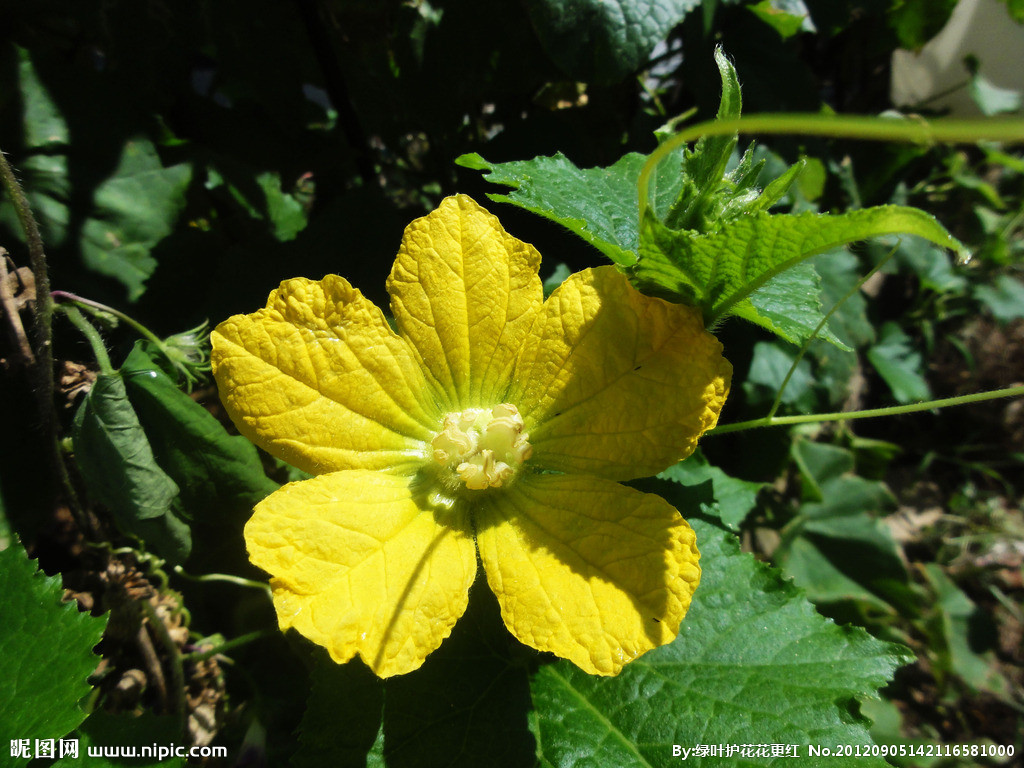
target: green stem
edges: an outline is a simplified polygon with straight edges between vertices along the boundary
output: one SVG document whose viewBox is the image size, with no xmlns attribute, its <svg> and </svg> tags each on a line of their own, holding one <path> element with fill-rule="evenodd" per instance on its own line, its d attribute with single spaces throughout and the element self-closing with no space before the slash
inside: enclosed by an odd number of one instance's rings
<svg viewBox="0 0 1024 768">
<path fill-rule="evenodd" d="M 11 201 L 24 234 L 35 286 L 35 304 L 32 327 L 32 338 L 35 366 L 29 373 L 29 383 L 34 393 L 41 431 L 51 464 L 63 489 L 69 506 L 84 531 L 94 532 L 90 517 L 83 511 L 66 465 L 59 441 L 59 423 L 54 401 L 54 370 L 52 350 L 52 324 L 53 302 L 51 295 L 46 255 L 41 235 L 27 198 L 2 150 L 0 150 L 0 185 Z"/>
<path fill-rule="evenodd" d="M 758 419 L 724 425 L 715 428 L 707 435 L 718 435 L 758 428 L 806 423 L 840 421 L 898 415 L 1009 397 L 1024 396 L 1024 386 L 1016 386 L 1002 389 L 961 396 L 890 407 L 857 411 L 799 415 L 777 417 L 769 416 Z"/>
<path fill-rule="evenodd" d="M 102 373 L 106 375 L 113 375 L 117 372 L 113 367 L 104 343 L 98 331 L 81 313 L 76 307 L 66 304 L 60 306 L 60 310 L 68 319 L 82 334 L 90 344 L 95 359 Z"/>
<path fill-rule="evenodd" d="M 643 221 L 649 198 L 649 182 L 654 170 L 663 159 L 679 147 L 704 136 L 750 133 L 817 136 L 882 141 L 897 141 L 931 145 L 938 143 L 974 143 L 985 140 L 1013 143 L 1024 143 L 1024 120 L 1017 119 L 1007 120 L 938 120 L 929 122 L 922 119 L 778 113 L 701 123 L 688 128 L 663 143 L 650 155 L 640 174 L 638 183 L 640 220 Z"/>
<path fill-rule="evenodd" d="M 236 576 L 224 574 L 206 574 L 201 576 L 197 576 L 189 574 L 180 566 L 174 566 L 174 573 L 190 581 L 197 582 L 217 582 L 228 583 L 249 588 L 258 589 L 266 593 L 268 597 L 272 597 L 271 589 L 267 583 L 259 582 Z"/>
<path fill-rule="evenodd" d="M 834 304 L 818 324 L 808 339 L 804 343 L 781 384 L 766 418 L 773 418 L 781 404 L 782 396 L 797 367 L 809 349 L 810 344 L 818 335 L 829 319 L 838 309 L 844 303 L 863 286 L 866 281 L 888 263 L 896 252 L 897 247 L 895 247 L 869 271 L 857 281 L 855 285 L 841 298 Z"/>
<path fill-rule="evenodd" d="M 114 308 L 96 301 L 88 299 L 66 291 L 53 291 L 53 295 L 57 300 L 72 302 L 92 311 L 97 311 L 110 314 L 127 324 L 145 338 L 155 344 L 162 351 L 166 351 L 163 340 L 147 328 L 130 316 Z"/>
<path fill-rule="evenodd" d="M 189 653 L 182 656 L 183 662 L 199 662 L 258 640 L 270 637 L 279 634 L 277 630 L 264 629 L 251 632 L 233 639 L 228 640 L 213 648 Z"/>
</svg>

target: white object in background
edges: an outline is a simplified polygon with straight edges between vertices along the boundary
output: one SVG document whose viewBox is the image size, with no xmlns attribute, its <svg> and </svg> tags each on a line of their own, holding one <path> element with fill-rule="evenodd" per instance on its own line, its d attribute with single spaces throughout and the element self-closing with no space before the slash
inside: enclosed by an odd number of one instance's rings
<svg viewBox="0 0 1024 768">
<path fill-rule="evenodd" d="M 994 0 L 961 0 L 944 28 L 917 53 L 900 49 L 894 51 L 892 61 L 891 100 L 897 107 L 912 107 L 926 101 L 929 109 L 948 109 L 956 115 L 976 115 L 980 114 L 966 87 L 960 88 L 932 102 L 930 98 L 966 83 L 971 75 L 962 62 L 965 56 L 972 55 L 980 61 L 980 73 L 995 86 L 1024 92 L 1024 26 L 1018 24 L 1010 17 L 1005 3 Z"/>
</svg>

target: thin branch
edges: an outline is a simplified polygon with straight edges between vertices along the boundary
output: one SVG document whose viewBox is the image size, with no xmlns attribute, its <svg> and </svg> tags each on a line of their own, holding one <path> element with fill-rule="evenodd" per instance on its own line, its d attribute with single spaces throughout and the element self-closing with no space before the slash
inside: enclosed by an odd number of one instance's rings
<svg viewBox="0 0 1024 768">
<path fill-rule="evenodd" d="M 890 407 L 857 411 L 797 415 L 777 417 L 766 416 L 759 419 L 733 423 L 720 426 L 707 433 L 705 437 L 725 434 L 759 428 L 797 424 L 841 421 L 898 415 L 1003 398 L 1024 396 L 1024 385 L 960 396 Z"/>
<path fill-rule="evenodd" d="M 31 368 L 35 365 L 36 359 L 22 323 L 19 309 L 11 286 L 10 275 L 18 277 L 18 271 L 4 248 L 0 247 L 0 301 L 13 339 L 20 353 L 21 364 L 27 368 Z"/>
</svg>

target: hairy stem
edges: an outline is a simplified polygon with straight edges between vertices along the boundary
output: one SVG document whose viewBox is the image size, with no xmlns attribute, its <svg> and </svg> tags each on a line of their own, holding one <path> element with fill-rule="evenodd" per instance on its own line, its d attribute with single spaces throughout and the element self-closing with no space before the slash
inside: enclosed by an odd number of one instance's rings
<svg viewBox="0 0 1024 768">
<path fill-rule="evenodd" d="M 133 318 L 114 308 L 96 301 L 88 299 L 66 291 L 53 291 L 52 296 L 59 301 L 72 302 L 90 310 L 95 310 L 112 315 L 128 325 L 145 338 L 155 344 L 159 349 L 164 350 L 165 345 L 162 339 Z"/>
<path fill-rule="evenodd" d="M 101 373 L 109 375 L 116 374 L 105 345 L 98 331 L 82 314 L 77 308 L 71 305 L 65 304 L 60 306 L 60 310 L 86 339 L 90 345 L 95 359 L 100 369 Z"/>
</svg>

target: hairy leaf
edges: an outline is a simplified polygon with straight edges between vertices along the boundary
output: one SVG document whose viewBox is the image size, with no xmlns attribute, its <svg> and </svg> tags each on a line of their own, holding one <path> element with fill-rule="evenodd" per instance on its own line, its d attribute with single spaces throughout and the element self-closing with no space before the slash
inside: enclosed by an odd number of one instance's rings
<svg viewBox="0 0 1024 768">
<path fill-rule="evenodd" d="M 4 735 L 3 752 L 12 760 L 3 764 L 15 766 L 28 763 L 8 752 L 10 741 L 29 738 L 33 754 L 36 739 L 59 739 L 81 723 L 86 715 L 77 702 L 91 690 L 86 679 L 100 661 L 91 650 L 99 641 L 106 625 L 106 618 L 97 618 L 79 612 L 74 604 L 64 604 L 60 577 L 48 577 L 40 572 L 19 543 L 12 541 L 6 549 L 0 550 L 0 591 L 4 596 L 0 604 L 0 678 L 3 682 L 3 702 L 0 708 L 0 730 Z"/>
<path fill-rule="evenodd" d="M 823 315 L 811 305 L 818 302 L 817 289 L 808 294 L 808 279 L 816 283 L 810 272 L 782 275 L 808 258 L 846 243 L 895 232 L 911 233 L 962 253 L 964 247 L 930 215 L 913 208 L 884 206 L 835 215 L 805 214 L 777 215 L 754 213 L 728 222 L 720 231 L 706 235 L 672 231 L 653 216 L 645 216 L 638 263 L 632 271 L 641 288 L 682 297 L 702 307 L 708 323 L 735 314 L 797 344 L 806 339 Z"/>
<path fill-rule="evenodd" d="M 489 194 L 491 200 L 510 203 L 561 224 L 595 247 L 617 265 L 624 268 L 635 263 L 639 240 L 639 210 L 637 181 L 648 156 L 635 153 L 627 154 L 612 166 L 605 168 L 580 169 L 560 153 L 550 157 L 538 157 L 531 160 L 492 164 L 475 153 L 461 156 L 456 162 L 465 167 L 485 171 L 487 181 L 513 187 L 511 194 Z M 652 184 L 654 209 L 664 215 L 680 193 L 683 181 L 677 165 L 682 159 L 682 153 L 677 153 L 676 162 L 666 161 Z"/>
<path fill-rule="evenodd" d="M 775 570 L 740 552 L 734 537 L 697 518 L 692 521 L 702 552 L 703 579 L 676 641 L 633 662 L 616 678 L 590 677 L 564 661 L 544 666 L 532 678 L 531 688 L 536 709 L 535 731 L 542 763 L 553 766 L 612 765 L 622 768 L 671 764 L 674 744 L 687 749 L 701 745 L 794 744 L 806 760 L 808 744 L 870 744 L 865 720 L 858 715 L 856 701 L 877 696 L 876 691 L 909 656 L 903 648 L 875 640 L 859 629 L 839 627 L 817 614 L 800 593 Z M 783 766 L 793 758 L 733 755 L 729 760 L 689 756 L 686 765 Z M 883 758 L 832 757 L 828 766 L 886 766 Z"/>
<path fill-rule="evenodd" d="M 611 83 L 620 80 L 644 64 L 657 44 L 691 11 L 700 5 L 700 0 L 613 0 L 607 3 L 600 0 L 528 0 L 526 6 L 534 26 L 546 51 L 571 78 L 598 83 Z"/>
</svg>

